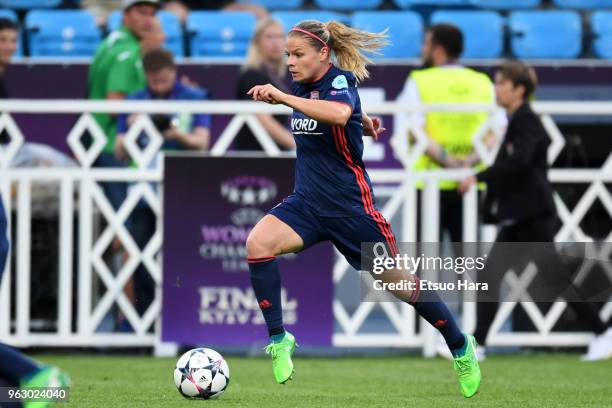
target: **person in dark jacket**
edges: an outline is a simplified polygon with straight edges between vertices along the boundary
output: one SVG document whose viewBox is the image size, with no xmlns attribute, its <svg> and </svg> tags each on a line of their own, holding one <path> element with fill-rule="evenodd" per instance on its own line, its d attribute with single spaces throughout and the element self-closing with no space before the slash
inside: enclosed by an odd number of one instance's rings
<svg viewBox="0 0 612 408">
<path fill-rule="evenodd" d="M 484 207 L 485 217 L 490 221 L 494 221 L 501 227 L 489 257 L 483 278 L 494 285 L 488 296 L 499 294 L 499 288 L 505 271 L 512 267 L 516 267 L 519 260 L 509 256 L 499 243 L 535 242 L 548 244 L 519 247 L 522 252 L 519 258 L 536 261 L 540 288 L 563 288 L 563 294 L 571 298 L 568 304 L 596 335 L 589 345 L 588 353 L 582 359 L 592 361 L 612 357 L 612 329 L 602 322 L 594 305 L 581 301 L 578 291 L 572 284 L 569 275 L 557 255 L 553 243 L 556 229 L 557 217 L 552 188 L 547 176 L 548 170 L 547 153 L 550 140 L 538 117 L 532 110 L 528 101 L 536 88 L 537 78 L 534 69 L 518 61 L 504 63 L 497 71 L 495 77 L 496 98 L 499 105 L 505 109 L 509 117 L 509 124 L 504 138 L 493 165 L 485 170 L 462 181 L 458 189 L 464 193 L 478 182 L 485 182 L 487 186 L 487 196 Z M 499 303 L 480 301 L 477 308 L 478 319 L 475 337 L 478 344 L 484 345 L 487 335 L 498 309 Z M 484 359 L 484 347 L 479 356 Z"/>
</svg>

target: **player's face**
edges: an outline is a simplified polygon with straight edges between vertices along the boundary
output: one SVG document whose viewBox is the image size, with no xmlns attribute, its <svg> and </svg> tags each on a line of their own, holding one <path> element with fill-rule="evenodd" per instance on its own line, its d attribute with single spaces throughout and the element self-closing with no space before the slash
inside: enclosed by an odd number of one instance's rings
<svg viewBox="0 0 612 408">
<path fill-rule="evenodd" d="M 155 6 L 144 4 L 138 4 L 131 7 L 124 12 L 124 25 L 139 38 L 143 38 L 148 33 L 152 30 L 156 12 Z"/>
<path fill-rule="evenodd" d="M 16 51 L 17 47 L 17 31 L 10 29 L 0 30 L 0 65 L 5 65 L 9 63 L 13 55 Z"/>
<path fill-rule="evenodd" d="M 290 35 L 287 40 L 287 64 L 293 80 L 300 82 L 311 82 L 318 79 L 324 74 L 328 67 L 329 61 L 328 49 L 325 47 L 319 50 L 314 47 L 304 38 L 298 35 Z"/>
<path fill-rule="evenodd" d="M 285 47 L 285 38 L 283 30 L 281 26 L 277 24 L 270 24 L 262 32 L 258 41 L 258 47 L 264 61 L 270 61 L 276 63 L 282 60 Z"/>
<path fill-rule="evenodd" d="M 166 68 L 154 73 L 146 73 L 147 83 L 149 88 L 153 94 L 159 97 L 164 97 L 168 96 L 171 92 L 174 86 L 176 81 L 177 73 L 176 69 L 172 68 Z"/>
<path fill-rule="evenodd" d="M 502 75 L 499 72 L 495 74 L 495 86 L 496 100 L 498 105 L 505 108 L 511 107 L 522 101 L 524 91 L 524 87 L 520 85 L 516 87 L 513 82 Z"/>
</svg>

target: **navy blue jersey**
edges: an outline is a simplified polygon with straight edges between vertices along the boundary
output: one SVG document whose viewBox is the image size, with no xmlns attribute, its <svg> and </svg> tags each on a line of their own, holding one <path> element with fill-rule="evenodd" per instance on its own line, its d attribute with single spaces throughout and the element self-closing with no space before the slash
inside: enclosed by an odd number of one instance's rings
<svg viewBox="0 0 612 408">
<path fill-rule="evenodd" d="M 371 214 L 375 211 L 371 185 L 362 159 L 363 145 L 362 111 L 354 75 L 350 72 L 342 70 L 332 65 L 321 79 L 312 83 L 292 82 L 292 93 L 299 97 L 339 102 L 349 105 L 352 111 L 350 118 L 344 127 L 330 125 L 313 119 L 296 110 L 292 114 L 291 126 L 297 147 L 297 158 L 294 194 L 303 199 L 317 215 L 332 217 Z"/>
</svg>

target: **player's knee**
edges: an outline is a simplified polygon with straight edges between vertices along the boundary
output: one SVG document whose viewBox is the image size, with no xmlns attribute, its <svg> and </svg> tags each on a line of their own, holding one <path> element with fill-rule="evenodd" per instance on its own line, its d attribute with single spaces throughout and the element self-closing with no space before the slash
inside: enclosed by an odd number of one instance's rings
<svg viewBox="0 0 612 408">
<path fill-rule="evenodd" d="M 248 258 L 262 258 L 266 257 L 275 256 L 276 252 L 272 241 L 264 237 L 260 234 L 254 233 L 251 232 L 247 238 L 246 243 L 247 254 Z"/>
</svg>

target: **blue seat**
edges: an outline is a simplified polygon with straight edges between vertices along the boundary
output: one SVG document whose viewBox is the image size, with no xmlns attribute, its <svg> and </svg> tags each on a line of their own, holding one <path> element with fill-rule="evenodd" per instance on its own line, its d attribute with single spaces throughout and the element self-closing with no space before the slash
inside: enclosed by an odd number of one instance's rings
<svg viewBox="0 0 612 408">
<path fill-rule="evenodd" d="M 422 18 L 418 13 L 410 11 L 365 11 L 353 13 L 352 25 L 353 27 L 373 32 L 378 32 L 388 28 L 389 40 L 391 44 L 382 50 L 383 58 L 410 58 L 417 57 L 420 53 L 422 42 L 424 26 Z"/>
<path fill-rule="evenodd" d="M 303 20 L 316 20 L 324 22 L 335 20 L 348 24 L 350 20 L 347 16 L 343 14 L 325 10 L 307 10 L 303 11 L 278 11 L 272 13 L 272 17 L 282 23 L 286 31 L 287 31 Z"/>
<path fill-rule="evenodd" d="M 245 56 L 256 22 L 255 16 L 249 12 L 231 11 L 194 11 L 189 14 L 187 21 L 187 31 L 190 36 L 191 56 L 195 57 L 202 56 L 225 57 L 241 57 Z"/>
<path fill-rule="evenodd" d="M 361 10 L 376 9 L 382 4 L 382 0 L 362 0 L 358 1 L 350 0 L 315 0 L 315 4 L 322 9 L 337 10 L 346 11 Z"/>
<path fill-rule="evenodd" d="M 527 9 L 539 7 L 542 1 L 540 0 L 472 0 L 472 4 L 478 7 L 492 9 Z"/>
<path fill-rule="evenodd" d="M 0 9 L 0 18 L 5 18 L 14 22 L 19 25 L 18 17 L 14 10 L 6 9 Z M 23 55 L 21 40 L 22 36 L 22 31 L 23 30 L 19 29 L 17 39 L 17 48 L 14 57 L 22 57 Z"/>
<path fill-rule="evenodd" d="M 3 7 L 15 9 L 28 9 L 55 8 L 61 4 L 62 0 L 0 0 L 0 7 Z"/>
<path fill-rule="evenodd" d="M 472 0 L 394 0 L 394 2 L 399 8 L 406 9 L 411 8 L 417 6 L 471 6 Z"/>
<path fill-rule="evenodd" d="M 261 5 L 266 8 L 271 10 L 276 9 L 297 9 L 303 6 L 303 0 L 239 0 L 238 3 L 253 4 Z"/>
<path fill-rule="evenodd" d="M 553 0 L 555 5 L 560 8 L 586 9 L 593 9 L 612 8 L 612 0 Z"/>
<path fill-rule="evenodd" d="M 462 55 L 463 58 L 497 58 L 501 56 L 503 48 L 503 21 L 500 15 L 493 11 L 461 11 L 441 10 L 433 13 L 430 20 L 430 24 L 449 23 L 454 24 L 462 31 L 464 38 L 464 51 Z"/>
<path fill-rule="evenodd" d="M 591 25 L 593 33 L 595 37 L 593 41 L 593 49 L 596 55 L 601 58 L 612 59 L 612 11 L 596 11 L 591 16 Z"/>
<path fill-rule="evenodd" d="M 167 11 L 161 10 L 157 14 L 166 36 L 166 40 L 163 47 L 172 52 L 177 57 L 184 57 L 185 55 L 183 39 L 183 30 L 179 19 L 175 14 Z M 123 14 L 121 10 L 115 10 L 109 15 L 108 20 L 107 27 L 109 31 L 113 31 L 119 28 L 122 23 L 122 16 Z"/>
<path fill-rule="evenodd" d="M 517 58 L 549 58 L 568 59 L 577 58 L 581 52 L 582 46 L 582 28 L 579 14 L 571 11 L 554 10 L 556 11 L 520 11 L 511 13 L 509 20 L 512 52 Z"/>
<path fill-rule="evenodd" d="M 16 13 L 15 12 L 15 11 L 8 9 L 0 9 L 0 18 L 5 18 L 10 20 L 16 23 L 18 23 L 18 18 Z"/>
<path fill-rule="evenodd" d="M 92 56 L 101 39 L 101 34 L 93 16 L 89 12 L 78 10 L 33 10 L 26 15 L 25 26 L 29 36 L 30 56 L 88 57 Z"/>
</svg>

